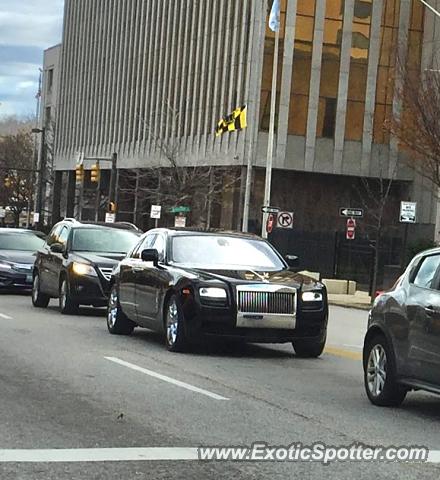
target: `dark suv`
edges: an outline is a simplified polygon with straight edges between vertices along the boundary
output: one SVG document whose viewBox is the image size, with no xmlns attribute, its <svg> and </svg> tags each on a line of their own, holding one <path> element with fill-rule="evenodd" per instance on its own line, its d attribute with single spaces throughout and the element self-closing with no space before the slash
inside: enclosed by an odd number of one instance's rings
<svg viewBox="0 0 440 480">
<path fill-rule="evenodd" d="M 366 393 L 372 403 L 381 406 L 397 406 L 403 401 L 408 391 L 420 389 L 440 394 L 440 248 L 419 253 L 411 262 L 405 272 L 392 289 L 378 297 L 370 313 L 368 328 L 364 344 L 363 362 Z"/>
<path fill-rule="evenodd" d="M 60 311 L 66 314 L 75 313 L 80 305 L 91 305 L 97 307 L 106 306 L 108 297 L 112 270 L 138 240 L 141 232 L 129 224 L 112 224 L 82 223 L 70 219 L 59 222 L 55 225 L 49 235 L 45 244 L 37 253 L 33 274 L 32 302 L 35 307 L 46 308 L 51 298 L 59 298 Z"/>
</svg>

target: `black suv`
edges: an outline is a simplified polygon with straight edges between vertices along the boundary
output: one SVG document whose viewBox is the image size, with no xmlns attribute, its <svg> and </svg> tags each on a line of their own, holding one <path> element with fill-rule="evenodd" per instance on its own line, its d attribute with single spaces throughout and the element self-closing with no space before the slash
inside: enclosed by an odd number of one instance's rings
<svg viewBox="0 0 440 480">
<path fill-rule="evenodd" d="M 33 274 L 32 302 L 35 307 L 46 308 L 51 298 L 59 298 L 60 311 L 65 314 L 74 313 L 78 310 L 79 305 L 91 305 L 97 307 L 106 306 L 110 287 L 110 281 L 113 268 L 126 254 L 137 241 L 141 233 L 134 225 L 124 223 L 118 224 L 81 223 L 70 219 L 65 219 L 54 226 L 48 237 L 46 243 L 37 253 Z"/>
</svg>

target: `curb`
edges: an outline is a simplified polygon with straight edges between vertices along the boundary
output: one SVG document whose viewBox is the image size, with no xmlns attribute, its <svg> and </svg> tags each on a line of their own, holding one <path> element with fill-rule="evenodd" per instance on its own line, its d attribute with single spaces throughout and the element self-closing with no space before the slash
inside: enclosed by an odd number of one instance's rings
<svg viewBox="0 0 440 480">
<path fill-rule="evenodd" d="M 332 300 L 328 300 L 329 305 L 332 305 L 347 308 L 351 308 L 368 311 L 372 308 L 370 304 L 358 303 L 349 303 L 337 300 Z"/>
</svg>

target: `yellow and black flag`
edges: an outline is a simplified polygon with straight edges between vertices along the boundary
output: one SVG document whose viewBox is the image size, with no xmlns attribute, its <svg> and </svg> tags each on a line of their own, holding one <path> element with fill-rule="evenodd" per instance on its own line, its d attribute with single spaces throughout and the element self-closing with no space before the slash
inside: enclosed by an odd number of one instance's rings
<svg viewBox="0 0 440 480">
<path fill-rule="evenodd" d="M 247 127 L 247 106 L 245 105 L 235 109 L 231 114 L 223 118 L 219 121 L 215 131 L 217 137 L 226 132 L 230 132 L 243 129 Z"/>
</svg>

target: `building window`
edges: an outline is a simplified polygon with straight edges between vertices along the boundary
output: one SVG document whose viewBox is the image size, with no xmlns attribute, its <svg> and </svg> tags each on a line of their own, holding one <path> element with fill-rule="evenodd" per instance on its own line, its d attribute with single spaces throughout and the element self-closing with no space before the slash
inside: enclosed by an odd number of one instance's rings
<svg viewBox="0 0 440 480">
<path fill-rule="evenodd" d="M 336 102 L 338 94 L 340 66 L 341 47 L 343 27 L 344 0 L 327 0 L 324 27 L 324 40 L 322 58 L 319 107 L 318 112 L 317 137 L 322 137 L 333 138 L 335 129 L 336 113 Z"/>
<path fill-rule="evenodd" d="M 53 68 L 47 70 L 47 92 L 49 93 L 52 91 L 54 79 L 54 70 Z"/>
<path fill-rule="evenodd" d="M 47 126 L 49 126 L 51 122 L 51 107 L 46 107 L 45 112 L 45 119 L 44 119 L 46 127 Z"/>
</svg>

